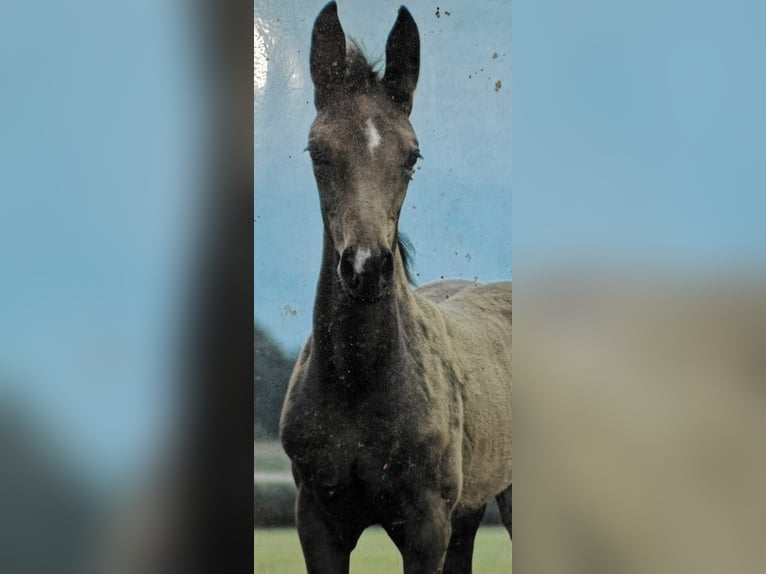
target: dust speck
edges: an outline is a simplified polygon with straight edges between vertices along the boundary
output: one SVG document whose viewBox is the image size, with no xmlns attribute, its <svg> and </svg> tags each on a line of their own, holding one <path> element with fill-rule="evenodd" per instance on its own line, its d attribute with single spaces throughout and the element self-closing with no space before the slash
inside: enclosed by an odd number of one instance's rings
<svg viewBox="0 0 766 574">
<path fill-rule="evenodd" d="M 283 308 L 282 313 L 281 313 L 283 317 L 290 317 L 294 318 L 299 316 L 299 311 L 287 303 Z"/>
<path fill-rule="evenodd" d="M 491 59 L 497 59 L 498 57 L 498 56 L 497 52 L 494 52 L 491 57 L 493 58 Z"/>
</svg>

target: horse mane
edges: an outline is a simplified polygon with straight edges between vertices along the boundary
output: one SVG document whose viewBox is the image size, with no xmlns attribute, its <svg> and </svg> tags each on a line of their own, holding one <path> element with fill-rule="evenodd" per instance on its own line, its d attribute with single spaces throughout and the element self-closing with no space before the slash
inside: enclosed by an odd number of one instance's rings
<svg viewBox="0 0 766 574">
<path fill-rule="evenodd" d="M 397 242 L 398 248 L 403 264 L 403 266 L 407 280 L 410 285 L 415 286 L 415 281 L 413 277 L 411 268 L 410 268 L 413 257 L 414 249 L 413 245 L 407 237 L 400 233 L 397 237 Z"/>
</svg>

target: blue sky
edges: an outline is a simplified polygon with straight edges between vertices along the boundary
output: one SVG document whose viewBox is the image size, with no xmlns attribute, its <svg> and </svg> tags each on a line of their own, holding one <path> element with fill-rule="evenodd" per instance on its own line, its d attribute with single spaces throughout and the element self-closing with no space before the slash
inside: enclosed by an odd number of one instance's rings
<svg viewBox="0 0 766 574">
<path fill-rule="evenodd" d="M 766 20 L 766 5 L 758 2 L 661 1 L 623 2 L 592 1 L 546 1 L 514 4 L 514 253 L 518 271 L 545 259 L 614 261 L 626 266 L 653 263 L 674 268 L 712 269 L 746 260 L 763 261 L 766 245 L 763 220 L 766 209 L 763 163 L 766 150 L 766 78 L 762 62 L 766 46 L 761 24 Z"/>
</svg>

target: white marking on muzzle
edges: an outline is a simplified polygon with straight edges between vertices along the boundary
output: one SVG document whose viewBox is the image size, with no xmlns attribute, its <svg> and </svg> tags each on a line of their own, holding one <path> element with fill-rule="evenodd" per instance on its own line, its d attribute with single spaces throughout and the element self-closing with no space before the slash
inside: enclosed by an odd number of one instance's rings
<svg viewBox="0 0 766 574">
<path fill-rule="evenodd" d="M 381 137 L 371 118 L 368 118 L 366 122 L 365 133 L 367 141 L 367 145 L 370 155 L 373 155 L 375 149 L 380 145 L 381 141 Z"/>
<path fill-rule="evenodd" d="M 361 274 L 363 272 L 365 263 L 371 255 L 371 251 L 367 249 L 361 249 L 356 251 L 354 261 L 354 269 L 357 274 Z"/>
</svg>

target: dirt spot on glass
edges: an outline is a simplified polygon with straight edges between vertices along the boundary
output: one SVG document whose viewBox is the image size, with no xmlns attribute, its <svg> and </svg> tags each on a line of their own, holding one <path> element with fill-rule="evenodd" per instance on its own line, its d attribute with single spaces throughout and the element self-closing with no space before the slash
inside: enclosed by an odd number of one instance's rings
<svg viewBox="0 0 766 574">
<path fill-rule="evenodd" d="M 287 303 L 283 308 L 282 313 L 281 313 L 283 317 L 292 317 L 294 318 L 299 316 L 299 311 Z"/>
</svg>

